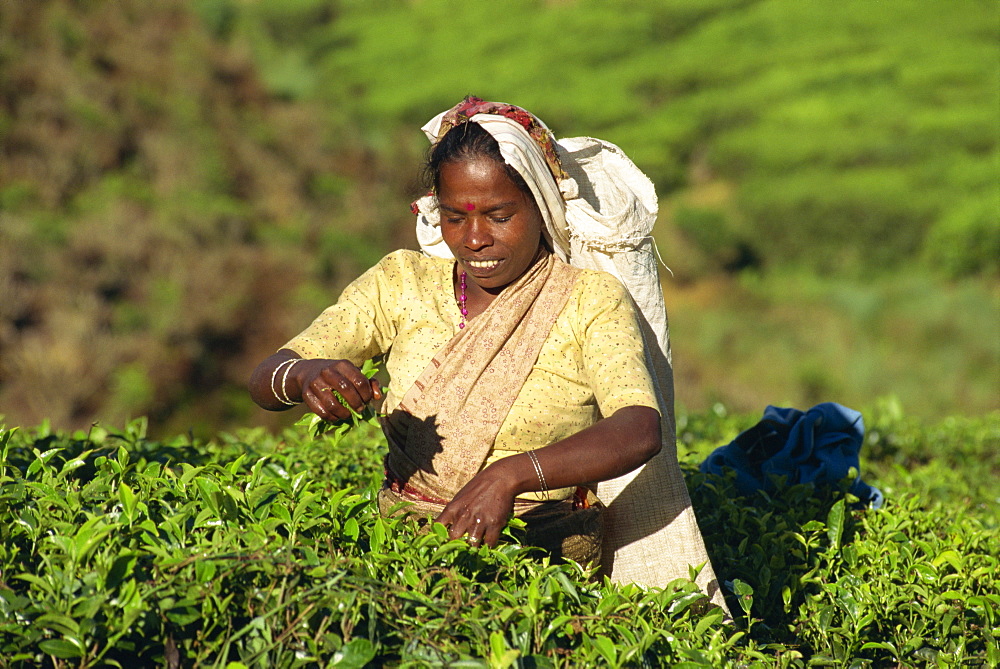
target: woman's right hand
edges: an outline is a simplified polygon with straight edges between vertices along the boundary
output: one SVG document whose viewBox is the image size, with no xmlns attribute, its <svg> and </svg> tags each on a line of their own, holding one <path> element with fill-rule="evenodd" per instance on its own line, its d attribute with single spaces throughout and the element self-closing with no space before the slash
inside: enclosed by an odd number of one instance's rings
<svg viewBox="0 0 1000 669">
<path fill-rule="evenodd" d="M 297 384 L 302 400 L 312 412 L 329 421 L 334 422 L 349 419 L 352 413 L 337 399 L 336 391 L 355 412 L 361 413 L 367 404 L 373 400 L 381 400 L 384 396 L 378 380 L 368 378 L 349 360 L 304 359 L 294 364 L 290 377 Z"/>
</svg>

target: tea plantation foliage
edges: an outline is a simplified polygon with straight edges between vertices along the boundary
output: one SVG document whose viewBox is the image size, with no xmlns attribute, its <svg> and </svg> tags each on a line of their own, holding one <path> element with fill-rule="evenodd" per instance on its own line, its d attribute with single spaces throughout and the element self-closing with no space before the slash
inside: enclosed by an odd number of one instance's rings
<svg viewBox="0 0 1000 669">
<path fill-rule="evenodd" d="M 727 623 L 686 580 L 654 592 L 593 581 L 575 565 L 555 565 L 516 543 L 516 527 L 501 547 L 476 549 L 446 538 L 440 525 L 423 534 L 410 522 L 380 519 L 372 503 L 385 445 L 367 424 L 339 438 L 332 432 L 315 440 L 300 426 L 275 436 L 259 429 L 227 434 L 205 443 L 183 435 L 161 441 L 148 439 L 144 419 L 117 430 L 98 425 L 86 432 L 62 433 L 43 427 L 0 431 L 0 666 L 317 667 L 408 666 L 497 667 L 656 666 L 997 666 L 1000 635 L 1000 519 L 997 492 L 1000 415 L 948 419 L 928 426 L 904 417 L 888 400 L 866 413 L 868 432 L 862 461 L 866 480 L 881 487 L 889 500 L 881 511 L 860 510 L 842 492 L 783 486 L 775 496 L 735 497 L 729 481 L 697 473 L 700 458 L 758 420 L 753 416 L 728 416 L 723 409 L 679 417 L 682 462 L 714 563 L 726 587 L 735 622 Z"/>
</svg>

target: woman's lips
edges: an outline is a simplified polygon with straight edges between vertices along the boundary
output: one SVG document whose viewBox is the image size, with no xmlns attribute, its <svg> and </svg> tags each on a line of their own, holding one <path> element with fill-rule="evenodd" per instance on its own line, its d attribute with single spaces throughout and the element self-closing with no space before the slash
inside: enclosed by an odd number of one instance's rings
<svg viewBox="0 0 1000 669">
<path fill-rule="evenodd" d="M 469 272 L 475 276 L 486 276 L 492 273 L 500 265 L 502 261 L 498 259 L 492 259 L 490 260 L 465 260 L 464 263 L 468 269 Z"/>
</svg>

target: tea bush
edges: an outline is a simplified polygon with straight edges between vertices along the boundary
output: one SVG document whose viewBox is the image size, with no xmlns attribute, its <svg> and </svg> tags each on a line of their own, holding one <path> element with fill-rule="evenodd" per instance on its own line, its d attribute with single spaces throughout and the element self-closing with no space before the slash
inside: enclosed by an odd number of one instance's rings
<svg viewBox="0 0 1000 669">
<path fill-rule="evenodd" d="M 274 435 L 259 429 L 221 435 L 208 443 L 181 436 L 162 441 L 150 440 L 141 419 L 119 431 L 96 426 L 87 432 L 54 432 L 46 426 L 0 433 L 0 666 L 131 666 L 304 667 L 423 666 L 487 667 L 638 666 L 976 665 L 1000 662 L 996 492 L 1000 415 L 946 420 L 928 427 L 908 420 L 889 401 L 876 408 L 867 433 L 865 478 L 887 492 L 888 504 L 878 512 L 858 509 L 844 493 L 787 485 L 773 496 L 735 497 L 729 480 L 697 473 L 698 460 L 757 420 L 716 411 L 679 416 L 684 468 L 715 567 L 724 582 L 735 622 L 728 623 L 687 580 L 653 592 L 595 581 L 576 565 L 554 565 L 518 543 L 515 527 L 496 550 L 448 540 L 443 527 L 378 517 L 373 504 L 384 446 L 374 428 L 363 423 L 349 434 L 314 437 L 302 426 Z"/>
</svg>

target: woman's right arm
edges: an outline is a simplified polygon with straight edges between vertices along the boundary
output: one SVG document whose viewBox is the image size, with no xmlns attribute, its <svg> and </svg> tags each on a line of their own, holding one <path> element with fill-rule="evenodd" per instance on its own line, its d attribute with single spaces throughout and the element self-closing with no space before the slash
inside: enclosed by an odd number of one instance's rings
<svg viewBox="0 0 1000 669">
<path fill-rule="evenodd" d="M 340 403 L 333 391 L 339 393 L 355 411 L 360 413 L 370 401 L 384 397 L 379 384 L 375 379 L 368 379 L 354 364 L 347 360 L 315 359 L 301 359 L 297 353 L 288 349 L 282 349 L 262 361 L 252 373 L 248 386 L 250 394 L 255 403 L 267 410 L 276 411 L 286 410 L 301 402 L 306 404 L 310 411 L 329 421 L 338 421 L 350 418 L 350 411 Z"/>
<path fill-rule="evenodd" d="M 300 402 L 322 418 L 333 421 L 349 418 L 351 414 L 338 400 L 333 391 L 338 393 L 359 413 L 371 399 L 382 399 L 383 394 L 378 382 L 366 378 L 352 361 L 363 361 L 388 351 L 396 335 L 397 306 L 407 303 L 402 296 L 414 276 L 414 264 L 423 256 L 411 251 L 398 251 L 390 254 L 347 286 L 336 303 L 323 311 L 308 327 L 282 348 L 259 364 L 249 379 L 248 388 L 253 401 L 266 410 L 283 411 Z"/>
</svg>

